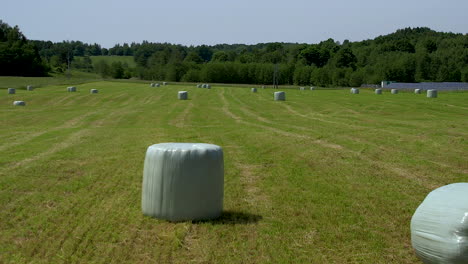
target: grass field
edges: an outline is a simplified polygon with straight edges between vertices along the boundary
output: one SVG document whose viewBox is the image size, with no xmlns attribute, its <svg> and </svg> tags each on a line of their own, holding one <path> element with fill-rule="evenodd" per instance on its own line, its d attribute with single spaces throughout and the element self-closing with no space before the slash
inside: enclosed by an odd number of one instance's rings
<svg viewBox="0 0 468 264">
<path fill-rule="evenodd" d="M 412 214 L 428 193 L 435 188 L 450 183 L 467 181 L 468 93 L 440 93 L 436 99 L 410 93 L 374 95 L 371 90 L 361 90 L 361 94 L 351 95 L 348 90 L 286 91 L 286 102 L 273 102 L 273 89 L 260 89 L 256 95 L 247 88 L 220 87 L 213 84 L 212 90 L 183 85 L 172 85 L 156 88 L 141 83 L 95 82 L 78 85 L 78 93 L 67 93 L 65 86 L 44 86 L 31 92 L 20 90 L 13 96 L 0 89 L 0 263 L 18 262 L 51 263 L 120 263 L 124 262 L 159 263 L 419 263 L 411 248 L 409 224 Z M 223 146 L 225 159 L 225 183 L 224 212 L 221 218 L 213 221 L 172 223 L 143 216 L 140 207 L 142 176 L 145 151 L 149 145 L 163 142 L 203 142 Z M 179 89 L 189 91 L 189 101 L 176 100 Z M 26 100 L 26 107 L 12 107 L 13 100 Z M 88 94 L 91 88 L 99 89 L 99 94 Z"/>
<path fill-rule="evenodd" d="M 93 64 L 94 64 L 99 61 L 102 60 L 108 63 L 109 64 L 119 61 L 123 63 L 127 63 L 129 67 L 135 67 L 136 65 L 135 61 L 133 56 L 90 56 L 90 58 Z"/>
</svg>

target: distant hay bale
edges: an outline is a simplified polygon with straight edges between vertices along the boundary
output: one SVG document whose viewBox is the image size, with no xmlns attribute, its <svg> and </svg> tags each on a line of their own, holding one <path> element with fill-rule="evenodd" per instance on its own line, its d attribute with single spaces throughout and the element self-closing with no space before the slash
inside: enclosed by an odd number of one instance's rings
<svg viewBox="0 0 468 264">
<path fill-rule="evenodd" d="M 437 98 L 438 94 L 437 95 L 437 90 L 433 89 L 429 89 L 431 90 L 427 90 L 427 97 L 430 98 Z"/>
<path fill-rule="evenodd" d="M 277 101 L 285 101 L 285 92 L 281 91 L 277 91 L 279 92 L 274 92 L 274 100 Z"/>
<path fill-rule="evenodd" d="M 188 92 L 186 91 L 179 91 L 178 94 L 178 99 L 181 100 L 187 100 L 188 98 Z"/>
<path fill-rule="evenodd" d="M 90 92 L 92 94 L 97 94 L 98 92 L 98 90 L 96 89 L 91 89 Z"/>
<path fill-rule="evenodd" d="M 260 87 L 263 89 L 265 89 L 265 86 L 263 85 Z"/>
<path fill-rule="evenodd" d="M 202 84 L 202 88 L 207 88 L 207 84 Z"/>
<path fill-rule="evenodd" d="M 359 94 L 359 88 L 351 88 L 350 91 L 352 94 Z"/>
<path fill-rule="evenodd" d="M 14 100 L 13 105 L 18 106 L 25 106 L 26 105 L 24 101 L 15 101 Z"/>
<path fill-rule="evenodd" d="M 398 89 L 391 89 L 391 94 L 398 94 Z"/>
<path fill-rule="evenodd" d="M 8 88 L 8 94 L 15 94 L 16 93 L 16 89 L 14 88 Z"/>
<path fill-rule="evenodd" d="M 166 85 L 168 85 L 168 82 L 163 82 L 164 87 Z"/>
<path fill-rule="evenodd" d="M 155 83 L 151 83 L 150 86 L 151 87 L 155 87 Z"/>
<path fill-rule="evenodd" d="M 416 94 L 421 94 L 421 89 L 415 89 L 414 92 Z"/>
<path fill-rule="evenodd" d="M 197 88 L 201 88 L 201 84 L 197 84 L 196 86 Z"/>
<path fill-rule="evenodd" d="M 147 150 L 144 162 L 142 190 L 142 213 L 148 216 L 171 221 L 206 220 L 219 217 L 223 210 L 224 178 L 224 165 L 222 148 L 216 145 L 200 143 L 163 143 L 151 145 Z"/>
<path fill-rule="evenodd" d="M 206 87 L 207 89 L 211 89 L 211 85 L 209 84 L 207 84 Z"/>
<path fill-rule="evenodd" d="M 76 87 L 72 86 L 71 87 L 67 87 L 67 91 L 70 92 L 76 92 Z"/>
<path fill-rule="evenodd" d="M 257 93 L 257 89 L 255 88 L 251 88 L 251 92 L 256 93 Z"/>
<path fill-rule="evenodd" d="M 299 89 L 303 91 L 305 90 L 305 87 L 300 87 Z"/>
<path fill-rule="evenodd" d="M 159 83 L 155 83 L 155 87 L 160 87 L 160 84 Z"/>
<path fill-rule="evenodd" d="M 29 85 L 26 87 L 27 91 L 33 91 L 34 90 L 33 86 Z"/>
<path fill-rule="evenodd" d="M 310 87 L 310 90 L 315 90 L 315 87 Z"/>
<path fill-rule="evenodd" d="M 411 243 L 417 256 L 421 259 L 423 263 L 431 264 L 436 263 L 457 264 L 468 263 L 468 223 L 467 219 L 468 213 L 468 183 L 454 183 L 437 188 L 429 193 L 415 211 L 411 219 L 410 225 Z"/>
<path fill-rule="evenodd" d="M 380 94 L 378 95 L 382 94 L 382 89 L 375 89 L 375 94 Z"/>
</svg>

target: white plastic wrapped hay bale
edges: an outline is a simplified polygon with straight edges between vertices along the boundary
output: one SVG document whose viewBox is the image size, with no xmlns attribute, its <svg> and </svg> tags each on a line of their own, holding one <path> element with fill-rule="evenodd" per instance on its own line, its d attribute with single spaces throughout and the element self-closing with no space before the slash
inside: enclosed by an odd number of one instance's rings
<svg viewBox="0 0 468 264">
<path fill-rule="evenodd" d="M 211 89 L 211 85 L 209 84 L 207 84 L 206 87 L 207 89 Z"/>
<path fill-rule="evenodd" d="M 33 91 L 34 90 L 33 86 L 29 85 L 27 85 L 26 90 L 29 91 Z"/>
<path fill-rule="evenodd" d="M 15 106 L 25 106 L 26 105 L 24 101 L 14 101 L 13 104 Z"/>
<path fill-rule="evenodd" d="M 359 89 L 357 88 L 351 88 L 350 92 L 353 94 L 359 94 Z"/>
<path fill-rule="evenodd" d="M 15 94 L 16 93 L 16 89 L 14 88 L 8 88 L 8 94 Z"/>
<path fill-rule="evenodd" d="M 315 90 L 315 87 L 310 87 L 310 90 Z"/>
<path fill-rule="evenodd" d="M 260 87 L 263 89 L 265 89 L 265 86 L 263 85 Z"/>
<path fill-rule="evenodd" d="M 207 88 L 207 84 L 202 84 L 202 88 Z"/>
<path fill-rule="evenodd" d="M 96 89 L 91 89 L 90 92 L 92 94 L 97 94 L 98 92 L 98 90 Z"/>
<path fill-rule="evenodd" d="M 150 87 L 155 87 L 155 83 L 150 83 Z"/>
<path fill-rule="evenodd" d="M 168 82 L 163 82 L 164 87 L 166 85 L 168 85 Z"/>
<path fill-rule="evenodd" d="M 438 94 L 437 95 L 437 90 L 433 89 L 429 89 L 431 90 L 427 90 L 427 97 L 430 98 L 437 98 Z"/>
<path fill-rule="evenodd" d="M 253 93 L 257 93 L 257 89 L 255 88 L 251 88 L 251 92 Z"/>
<path fill-rule="evenodd" d="M 155 87 L 160 87 L 160 84 L 159 83 L 155 83 Z"/>
<path fill-rule="evenodd" d="M 305 89 L 305 87 L 300 87 L 299 89 L 302 91 L 306 90 Z"/>
<path fill-rule="evenodd" d="M 71 87 L 67 87 L 67 91 L 70 92 L 76 92 L 76 87 L 72 86 Z"/>
<path fill-rule="evenodd" d="M 145 215 L 171 221 L 197 220 L 212 219 L 220 216 L 223 209 L 223 190 L 224 176 L 223 153 L 222 148 L 216 145 L 200 143 L 162 143 L 150 146 L 147 150 L 144 165 L 142 193 L 142 210 Z"/>
<path fill-rule="evenodd" d="M 391 89 L 391 94 L 398 94 L 398 89 Z"/>
<path fill-rule="evenodd" d="M 285 92 L 281 91 L 277 91 L 279 92 L 274 92 L 274 100 L 277 101 L 285 101 Z"/>
<path fill-rule="evenodd" d="M 201 88 L 201 84 L 197 84 L 196 86 L 197 88 Z"/>
<path fill-rule="evenodd" d="M 188 98 L 188 92 L 186 91 L 179 91 L 178 94 L 178 99 L 181 100 L 187 100 Z"/>
<path fill-rule="evenodd" d="M 415 89 L 414 92 L 416 94 L 421 94 L 421 89 Z"/>
<path fill-rule="evenodd" d="M 420 259 L 425 263 L 468 264 L 468 183 L 455 183 L 438 188 L 428 194 L 428 195 L 416 210 L 411 220 L 411 239 L 413 248 Z"/>
<path fill-rule="evenodd" d="M 375 89 L 375 94 L 379 94 L 378 95 L 382 94 L 382 89 Z"/>
</svg>

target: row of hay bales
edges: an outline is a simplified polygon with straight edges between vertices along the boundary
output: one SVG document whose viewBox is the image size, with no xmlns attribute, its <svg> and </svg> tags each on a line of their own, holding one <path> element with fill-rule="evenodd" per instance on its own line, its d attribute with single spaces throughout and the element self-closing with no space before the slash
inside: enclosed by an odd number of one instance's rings
<svg viewBox="0 0 468 264">
<path fill-rule="evenodd" d="M 427 94 L 426 92 L 428 98 L 437 98 L 438 96 L 437 90 L 433 89 L 429 90 L 427 90 Z M 351 94 L 359 94 L 359 88 L 351 88 L 350 91 Z M 380 95 L 383 93 L 383 90 L 379 88 L 374 90 L 375 94 Z M 400 90 L 396 89 L 392 89 L 390 90 L 391 94 L 398 94 Z M 415 89 L 414 92 L 416 94 L 421 94 L 422 90 L 420 89 Z"/>
<path fill-rule="evenodd" d="M 23 106 L 27 105 L 25 101 L 22 101 L 18 100 L 20 101 L 15 101 L 14 100 L 13 105 L 18 106 Z M 74 86 L 69 86 L 71 87 L 67 87 L 67 92 L 76 92 L 77 90 L 78 89 Z M 14 88 L 8 88 L 8 94 L 16 94 L 16 89 Z M 26 88 L 27 91 L 33 91 L 34 89 L 32 85 L 28 85 Z M 97 94 L 99 91 L 96 89 L 90 89 L 90 93 L 93 94 Z"/>
</svg>

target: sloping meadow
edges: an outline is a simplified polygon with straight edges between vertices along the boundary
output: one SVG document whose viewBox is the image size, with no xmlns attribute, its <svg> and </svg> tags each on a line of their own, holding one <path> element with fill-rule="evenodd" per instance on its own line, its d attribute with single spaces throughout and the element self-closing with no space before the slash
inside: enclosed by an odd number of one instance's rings
<svg viewBox="0 0 468 264">
<path fill-rule="evenodd" d="M 19 90 L 14 95 L 0 89 L 0 262 L 68 263 L 72 262 L 247 263 L 420 263 L 411 247 L 410 220 L 416 208 L 431 190 L 446 184 L 467 181 L 468 92 L 439 93 L 438 98 L 428 98 L 423 94 L 405 93 L 376 95 L 373 90 L 361 89 L 360 94 L 350 94 L 348 90 L 318 90 L 280 89 L 286 92 L 286 101 L 273 101 L 273 89 L 260 89 L 254 94 L 249 87 L 233 87 L 212 85 L 212 89 L 200 89 L 193 85 L 171 85 L 155 87 L 140 83 L 95 82 L 76 85 L 78 92 L 68 93 L 65 86 L 43 86 L 33 91 Z M 218 220 L 174 223 L 144 216 L 141 211 L 141 195 L 143 164 L 147 146 L 162 142 L 199 142 L 220 145 L 224 152 L 224 212 Z M 177 100 L 177 93 L 182 90 L 190 94 L 189 100 Z M 26 101 L 25 107 L 12 106 L 14 100 Z M 99 89 L 99 94 L 91 94 L 89 89 Z"/>
</svg>

